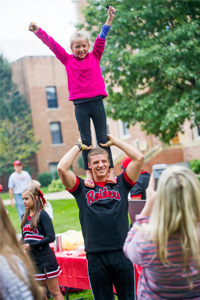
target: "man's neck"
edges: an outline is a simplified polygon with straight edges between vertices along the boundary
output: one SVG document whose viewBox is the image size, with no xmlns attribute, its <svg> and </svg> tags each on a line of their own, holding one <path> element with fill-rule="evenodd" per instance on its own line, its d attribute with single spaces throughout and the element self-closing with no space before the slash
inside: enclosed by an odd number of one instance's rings
<svg viewBox="0 0 200 300">
<path fill-rule="evenodd" d="M 21 174 L 22 173 L 22 169 L 21 171 L 16 171 L 17 174 Z"/>
<path fill-rule="evenodd" d="M 100 177 L 96 178 L 94 176 L 94 181 L 95 183 L 102 182 L 106 182 L 107 176 L 103 176 L 105 177 L 102 177 L 98 178 Z"/>
</svg>

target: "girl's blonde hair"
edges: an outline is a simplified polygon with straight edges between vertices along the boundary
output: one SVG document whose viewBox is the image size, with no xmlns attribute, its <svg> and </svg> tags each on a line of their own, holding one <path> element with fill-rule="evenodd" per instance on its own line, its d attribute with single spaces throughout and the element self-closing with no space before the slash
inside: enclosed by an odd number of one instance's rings
<svg viewBox="0 0 200 300">
<path fill-rule="evenodd" d="M 39 219 L 39 216 L 42 209 L 43 211 L 43 204 L 41 196 L 37 187 L 33 186 L 32 186 L 28 188 L 22 193 L 28 193 L 34 201 L 35 203 L 35 212 L 33 216 L 30 221 L 30 226 L 33 228 L 37 228 L 37 224 Z M 21 222 L 21 227 L 22 229 L 25 224 L 26 220 L 30 213 L 30 210 L 28 209 L 27 208 Z"/>
<path fill-rule="evenodd" d="M 184 167 L 174 166 L 166 169 L 162 174 L 159 180 L 157 194 L 150 218 L 149 225 L 151 234 L 157 250 L 157 255 L 163 264 L 170 264 L 168 257 L 167 244 L 170 237 L 175 234 L 178 234 L 180 242 L 182 248 L 183 258 L 187 276 L 190 283 L 192 286 L 188 273 L 189 269 L 188 264 L 189 259 L 191 255 L 196 262 L 198 270 L 200 271 L 200 239 L 198 223 L 200 222 L 200 183 L 195 174 L 190 170 Z"/>
<path fill-rule="evenodd" d="M 76 39 L 80 38 L 84 39 L 88 41 L 89 44 L 90 42 L 90 36 L 88 32 L 84 31 L 77 31 L 73 33 L 70 38 L 70 47 L 71 47 L 73 43 Z"/>
<path fill-rule="evenodd" d="M 28 283 L 34 299 L 42 300 L 44 296 L 44 289 L 38 285 L 34 278 L 35 269 L 28 254 L 25 255 L 17 238 L 15 230 L 10 220 L 7 212 L 4 206 L 2 199 L 0 197 L 0 233 L 1 231 L 0 238 L 0 254 L 5 257 L 10 267 L 17 276 L 26 284 Z M 19 258 L 27 269 L 27 277 L 23 278 L 20 271 L 17 258 Z"/>
</svg>

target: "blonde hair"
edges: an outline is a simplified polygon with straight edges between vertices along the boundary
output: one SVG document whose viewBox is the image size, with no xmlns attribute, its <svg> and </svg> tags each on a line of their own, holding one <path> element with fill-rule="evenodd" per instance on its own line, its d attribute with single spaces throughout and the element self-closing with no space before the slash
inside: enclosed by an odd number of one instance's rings
<svg viewBox="0 0 200 300">
<path fill-rule="evenodd" d="M 41 186 L 41 183 L 39 181 L 32 179 L 29 183 L 29 187 L 34 186 L 38 188 L 42 187 Z"/>
<path fill-rule="evenodd" d="M 192 286 L 188 273 L 189 269 L 188 264 L 189 259 L 191 255 L 196 262 L 198 270 L 200 271 L 200 251 L 199 247 L 200 239 L 198 224 L 200 221 L 200 183 L 195 174 L 187 168 L 178 166 L 173 166 L 165 170 L 160 177 L 158 185 L 157 194 L 150 218 L 149 225 L 151 236 L 155 244 L 157 250 L 157 254 L 162 263 L 169 265 L 170 263 L 168 257 L 167 244 L 170 237 L 175 234 L 179 235 L 180 244 L 182 249 L 184 263 L 188 280 Z"/>
<path fill-rule="evenodd" d="M 35 269 L 29 255 L 25 255 L 17 238 L 15 230 L 10 220 L 7 212 L 4 206 L 1 197 L 0 200 L 0 233 L 1 231 L 0 238 L 0 254 L 5 257 L 10 267 L 13 271 L 22 281 L 26 283 L 28 279 L 29 288 L 32 293 L 34 299 L 42 300 L 44 295 L 43 287 L 40 287 L 38 283 L 34 280 Z M 23 278 L 24 277 L 20 274 L 20 270 L 17 261 L 16 257 L 18 257 L 23 263 L 27 270 L 28 278 Z"/>
<path fill-rule="evenodd" d="M 34 186 L 32 186 L 28 188 L 21 194 L 26 193 L 28 193 L 34 201 L 35 203 L 35 212 L 30 221 L 30 226 L 33 228 L 37 228 L 37 224 L 39 219 L 39 216 L 42 209 L 43 211 L 43 205 L 38 188 Z M 21 227 L 22 229 L 25 224 L 26 220 L 30 213 L 30 210 L 28 209 L 27 208 L 21 222 Z"/>
<path fill-rule="evenodd" d="M 73 43 L 76 39 L 80 38 L 84 39 L 88 41 L 89 44 L 90 42 L 90 37 L 88 32 L 84 31 L 77 31 L 73 33 L 70 38 L 70 47 L 71 47 Z"/>
</svg>

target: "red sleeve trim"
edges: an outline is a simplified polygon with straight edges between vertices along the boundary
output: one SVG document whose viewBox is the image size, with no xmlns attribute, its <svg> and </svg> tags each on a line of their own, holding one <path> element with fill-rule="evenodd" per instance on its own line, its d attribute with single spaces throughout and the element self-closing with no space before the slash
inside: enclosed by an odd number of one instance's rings
<svg viewBox="0 0 200 300">
<path fill-rule="evenodd" d="M 76 182 L 73 188 L 69 190 L 69 189 L 66 188 L 67 191 L 71 193 L 73 193 L 77 188 L 79 184 L 79 179 L 80 178 L 76 177 Z"/>
<path fill-rule="evenodd" d="M 135 182 L 133 182 L 128 176 L 125 170 L 124 175 L 124 179 L 132 186 L 133 186 L 137 183 Z"/>
<path fill-rule="evenodd" d="M 131 200 L 132 198 L 136 198 L 140 197 L 141 199 L 142 195 L 140 194 L 136 194 L 138 195 L 131 195 Z"/>
<path fill-rule="evenodd" d="M 142 170 L 141 173 L 142 174 L 147 173 L 147 171 Z"/>
</svg>

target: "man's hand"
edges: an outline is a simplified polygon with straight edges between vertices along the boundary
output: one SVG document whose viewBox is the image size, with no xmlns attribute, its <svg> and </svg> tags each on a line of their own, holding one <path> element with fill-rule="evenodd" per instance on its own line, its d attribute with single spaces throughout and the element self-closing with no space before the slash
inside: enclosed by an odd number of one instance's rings
<svg viewBox="0 0 200 300">
<path fill-rule="evenodd" d="M 14 209 L 15 204 L 14 199 L 10 199 L 11 201 L 11 205 Z"/>
<path fill-rule="evenodd" d="M 75 145 L 76 145 L 80 148 L 80 152 L 82 150 L 91 150 L 92 149 L 92 145 L 88 146 L 82 143 L 82 141 L 80 137 Z"/>
<path fill-rule="evenodd" d="M 113 145 L 114 145 L 114 141 L 115 137 L 109 134 L 107 134 L 108 140 L 105 144 L 101 143 L 99 143 L 100 146 L 105 147 L 109 147 Z"/>
<path fill-rule="evenodd" d="M 36 33 L 38 32 L 39 28 L 36 23 L 32 22 L 29 24 L 29 31 Z"/>
</svg>

